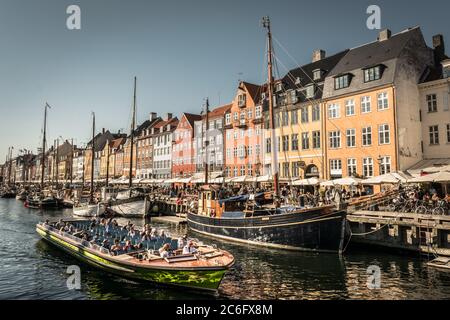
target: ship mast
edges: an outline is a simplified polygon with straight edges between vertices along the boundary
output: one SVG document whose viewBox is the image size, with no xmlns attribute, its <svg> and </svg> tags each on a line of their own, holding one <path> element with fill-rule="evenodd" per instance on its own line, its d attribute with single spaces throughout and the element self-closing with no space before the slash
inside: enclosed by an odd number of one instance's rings
<svg viewBox="0 0 450 320">
<path fill-rule="evenodd" d="M 91 205 L 93 203 L 94 185 L 94 168 L 95 160 L 94 162 L 95 154 L 95 114 L 93 111 L 92 116 L 93 120 L 92 131 L 92 139 L 91 158 L 91 166 L 90 193 L 90 201 Z"/>
<path fill-rule="evenodd" d="M 136 82 L 137 80 L 135 76 L 134 78 L 134 90 L 133 109 L 132 116 L 131 129 L 130 138 L 131 146 L 130 151 L 129 176 L 129 187 L 131 190 L 132 184 L 132 168 L 133 162 L 134 142 L 135 121 L 136 113 Z"/>
<path fill-rule="evenodd" d="M 42 149 L 41 168 L 41 191 L 44 187 L 44 181 L 45 163 L 45 155 L 46 137 L 46 133 L 47 113 L 47 108 L 51 108 L 50 107 L 47 102 L 44 108 L 44 123 L 43 134 Z"/>
<path fill-rule="evenodd" d="M 208 150 L 209 142 L 208 131 L 209 133 L 209 100 L 207 97 L 206 101 L 205 110 L 206 108 L 205 122 L 206 120 L 205 129 L 205 165 L 204 163 L 205 171 L 205 184 L 208 184 L 209 168 Z"/>
<path fill-rule="evenodd" d="M 271 33 L 270 20 L 268 16 L 262 18 L 262 23 L 263 27 L 267 29 L 268 45 L 267 51 L 268 67 L 268 93 L 269 115 L 269 125 L 271 132 L 271 147 L 272 163 L 271 168 L 274 184 L 274 189 L 276 197 L 279 197 L 279 183 L 277 155 L 275 130 L 274 121 L 274 105 L 273 94 L 274 88 L 273 69 L 272 42 L 272 37 Z"/>
</svg>

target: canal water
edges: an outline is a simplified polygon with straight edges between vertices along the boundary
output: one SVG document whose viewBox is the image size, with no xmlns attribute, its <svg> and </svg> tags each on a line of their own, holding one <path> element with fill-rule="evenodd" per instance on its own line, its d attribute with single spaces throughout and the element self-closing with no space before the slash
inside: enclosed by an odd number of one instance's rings
<svg viewBox="0 0 450 320">
<path fill-rule="evenodd" d="M 132 281 L 103 272 L 82 263 L 40 239 L 35 230 L 36 223 L 48 219 L 58 219 L 62 217 L 71 217 L 71 210 L 51 211 L 45 212 L 24 208 L 23 203 L 13 199 L 0 199 L 0 299 L 211 299 L 407 299 L 450 299 L 450 274 L 431 269 L 426 266 L 427 259 L 413 254 L 387 253 L 369 248 L 352 248 L 342 257 L 331 254 L 316 254 L 264 249 L 243 245 L 239 245 L 198 237 L 233 253 L 236 259 L 236 264 L 226 275 L 217 293 L 210 295 L 156 286 L 152 284 Z M 69 265 L 79 265 L 81 269 L 81 290 L 68 290 L 66 283 L 68 278 L 67 269 Z M 380 289 L 369 289 L 367 285 L 369 266 L 379 266 L 380 272 Z M 153 224 L 173 234 L 182 234 L 187 231 L 184 226 L 177 227 L 163 224 Z M 133 220 L 135 224 L 142 225 L 144 220 Z"/>
</svg>

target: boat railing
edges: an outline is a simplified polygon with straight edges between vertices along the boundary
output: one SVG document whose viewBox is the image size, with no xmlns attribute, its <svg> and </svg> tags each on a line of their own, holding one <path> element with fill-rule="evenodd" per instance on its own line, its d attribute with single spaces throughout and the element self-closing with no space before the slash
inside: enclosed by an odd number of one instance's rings
<svg viewBox="0 0 450 320">
<path fill-rule="evenodd" d="M 79 238 L 63 231 L 61 231 L 51 226 L 43 224 L 40 224 L 43 228 L 53 232 L 57 233 L 78 243 L 85 247 L 94 249 L 104 254 L 110 254 L 110 251 L 106 248 L 103 247 L 96 244 L 91 243 L 88 241 Z"/>
</svg>

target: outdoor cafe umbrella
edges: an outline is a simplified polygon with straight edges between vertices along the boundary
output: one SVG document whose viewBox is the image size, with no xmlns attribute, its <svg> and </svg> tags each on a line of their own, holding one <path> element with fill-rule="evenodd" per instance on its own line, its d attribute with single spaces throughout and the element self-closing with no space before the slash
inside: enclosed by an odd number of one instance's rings
<svg viewBox="0 0 450 320">
<path fill-rule="evenodd" d="M 336 185 L 347 186 L 351 186 L 361 184 L 361 183 L 363 180 L 358 178 L 350 177 L 345 177 L 347 178 L 342 178 L 334 180 L 326 181 L 319 184 L 322 186 L 332 186 Z"/>
<path fill-rule="evenodd" d="M 292 185 L 297 186 L 312 186 L 317 185 L 325 181 L 321 179 L 319 179 L 314 177 L 314 178 L 303 179 L 299 180 L 295 180 L 292 184 Z"/>
<path fill-rule="evenodd" d="M 392 172 L 390 173 L 384 174 L 379 176 L 373 177 L 362 181 L 363 184 L 373 185 L 380 184 L 393 184 L 401 182 L 404 183 L 411 177 L 402 172 Z"/>
<path fill-rule="evenodd" d="M 450 183 L 450 172 L 446 171 L 436 172 L 438 173 L 429 174 L 425 175 L 411 179 L 408 180 L 408 183 L 434 183 L 432 182 L 439 183 Z"/>
</svg>

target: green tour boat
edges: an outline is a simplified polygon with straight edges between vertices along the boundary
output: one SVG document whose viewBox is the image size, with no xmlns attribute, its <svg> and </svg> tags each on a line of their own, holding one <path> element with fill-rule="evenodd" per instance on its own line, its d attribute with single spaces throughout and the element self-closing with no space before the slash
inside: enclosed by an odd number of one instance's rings
<svg viewBox="0 0 450 320">
<path fill-rule="evenodd" d="M 45 222 L 37 224 L 36 230 L 43 239 L 87 263 L 96 267 L 123 277 L 149 281 L 157 284 L 184 287 L 205 290 L 217 290 L 225 273 L 234 263 L 234 257 L 228 252 L 202 243 L 194 239 L 175 239 L 165 236 L 160 238 L 154 237 L 144 241 L 139 234 L 130 236 L 129 232 L 123 227 L 111 225 L 106 226 L 93 220 L 61 220 L 57 222 Z M 180 241 L 184 241 L 192 248 L 188 254 L 180 246 Z M 163 252 L 159 249 L 164 247 L 167 252 Z M 115 246 L 107 245 L 113 242 Z"/>
</svg>

